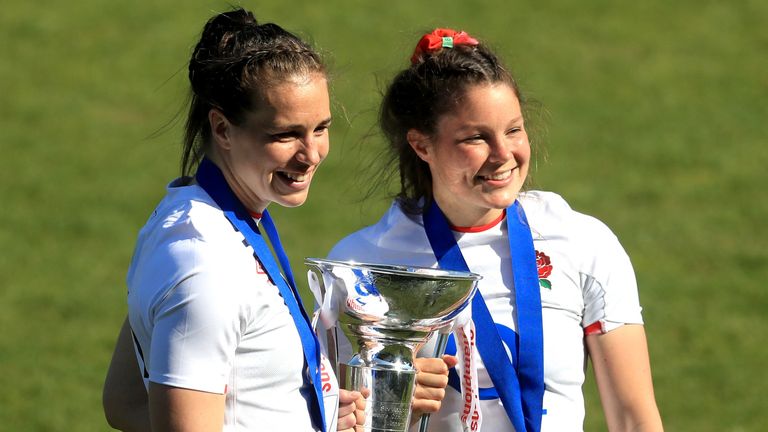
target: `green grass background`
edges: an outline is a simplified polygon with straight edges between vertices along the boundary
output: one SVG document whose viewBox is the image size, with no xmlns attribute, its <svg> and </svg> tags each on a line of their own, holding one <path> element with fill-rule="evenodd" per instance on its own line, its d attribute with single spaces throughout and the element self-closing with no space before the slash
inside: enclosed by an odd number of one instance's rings
<svg viewBox="0 0 768 432">
<path fill-rule="evenodd" d="M 313 40 L 330 57 L 333 74 L 334 119 L 331 154 L 316 179 L 309 201 L 301 209 L 272 209 L 298 274 L 305 256 L 323 256 L 342 235 L 374 221 L 388 204 L 384 192 L 362 203 L 361 198 L 376 171 L 371 164 L 383 143 L 371 133 L 380 89 L 396 69 L 403 67 L 420 32 L 438 25 L 458 27 L 491 42 L 513 69 L 524 91 L 545 108 L 535 145 L 540 149 L 534 186 L 560 193 L 577 209 L 599 217 L 613 228 L 634 260 L 644 306 L 658 403 L 668 431 L 760 431 L 768 422 L 765 402 L 768 323 L 767 271 L 768 159 L 766 124 L 768 117 L 768 3 L 756 0 L 708 1 L 577 2 L 495 1 L 305 1 L 242 2 L 263 20 L 274 21 Z M 124 276 L 137 232 L 177 171 L 181 123 L 172 121 L 186 100 L 185 62 L 206 18 L 229 7 L 220 1 L 61 2 L 9 0 L 0 11 L 0 411 L 0 431 L 107 431 L 100 404 L 101 386 L 118 328 L 126 312 Z M 592 382 L 587 384 L 587 431 L 606 430 Z"/>
</svg>

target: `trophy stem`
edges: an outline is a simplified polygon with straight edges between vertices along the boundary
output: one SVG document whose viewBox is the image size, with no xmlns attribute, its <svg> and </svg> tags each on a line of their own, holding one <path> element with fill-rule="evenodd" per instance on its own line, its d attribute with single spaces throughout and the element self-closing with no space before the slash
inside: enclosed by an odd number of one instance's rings
<svg viewBox="0 0 768 432">
<path fill-rule="evenodd" d="M 407 432 L 410 421 L 410 406 L 415 386 L 416 370 L 384 370 L 373 367 L 359 366 L 341 363 L 340 367 L 342 387 L 348 390 L 357 391 L 363 394 L 366 400 L 366 420 L 363 430 L 367 432 Z"/>
</svg>

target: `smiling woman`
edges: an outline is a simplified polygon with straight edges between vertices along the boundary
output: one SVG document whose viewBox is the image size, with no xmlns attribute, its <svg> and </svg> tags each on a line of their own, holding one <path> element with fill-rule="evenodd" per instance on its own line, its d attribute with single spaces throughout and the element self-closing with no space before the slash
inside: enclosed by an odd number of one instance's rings
<svg viewBox="0 0 768 432">
<path fill-rule="evenodd" d="M 479 226 L 499 218 L 516 196 L 525 181 L 530 161 L 530 146 L 523 122 L 520 103 L 512 87 L 505 84 L 485 84 L 469 87 L 457 101 L 454 108 L 438 120 L 435 133 L 431 136 L 414 129 L 409 130 L 407 137 L 415 153 L 431 167 L 434 199 L 440 202 L 442 211 L 451 215 L 451 222 L 458 226 Z"/>
<path fill-rule="evenodd" d="M 246 207 L 259 214 L 271 201 L 289 208 L 300 205 L 306 200 L 314 172 L 330 151 L 328 129 L 331 122 L 326 78 L 322 74 L 314 73 L 308 76 L 289 78 L 284 82 L 258 92 L 256 96 L 256 109 L 246 115 L 242 126 L 233 125 L 219 110 L 211 110 L 209 116 L 213 138 L 217 144 L 216 149 L 210 156 L 212 161 L 221 168 L 227 182 Z"/>
<path fill-rule="evenodd" d="M 331 116 L 325 68 L 319 56 L 305 42 L 274 24 L 258 24 L 250 12 L 240 9 L 214 16 L 206 25 L 188 66 L 192 93 L 182 156 L 182 177 L 169 183 L 166 194 L 139 234 L 127 278 L 129 317 L 120 334 L 104 388 L 104 409 L 111 426 L 124 430 L 273 430 L 318 431 L 347 430 L 362 420 L 361 394 L 338 389 L 335 377 L 319 372 L 329 369 L 302 305 L 287 258 L 266 207 L 272 202 L 291 208 L 305 203 L 315 171 L 328 154 Z M 267 236 L 276 258 L 263 237 Z"/>
<path fill-rule="evenodd" d="M 374 225 L 349 235 L 334 247 L 329 258 L 469 271 L 482 275 L 470 310 L 477 330 L 459 334 L 458 342 L 476 335 L 475 345 L 462 345 L 476 361 L 457 364 L 455 357 L 428 358 L 435 350 L 435 340 L 427 344 L 419 354 L 415 412 L 433 413 L 429 427 L 432 431 L 582 431 L 585 414 L 582 391 L 587 360 L 592 362 L 609 430 L 659 431 L 663 428 L 655 401 L 635 276 L 629 258 L 613 233 L 600 221 L 571 209 L 563 198 L 552 192 L 523 190 L 529 170 L 531 149 L 524 123 L 521 94 L 512 75 L 487 45 L 462 32 L 440 28 L 420 39 L 409 65 L 394 77 L 383 97 L 379 124 L 390 144 L 393 166 L 397 166 L 402 189 L 387 213 Z M 455 354 L 459 343 L 449 339 L 447 354 Z"/>
</svg>

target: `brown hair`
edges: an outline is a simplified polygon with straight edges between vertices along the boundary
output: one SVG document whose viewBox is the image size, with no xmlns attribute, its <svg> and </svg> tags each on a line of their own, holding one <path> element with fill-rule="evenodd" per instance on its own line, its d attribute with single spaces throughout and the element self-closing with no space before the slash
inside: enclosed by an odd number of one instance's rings
<svg viewBox="0 0 768 432">
<path fill-rule="evenodd" d="M 191 98 L 186 122 L 181 163 L 182 176 L 191 175 L 209 149 L 211 134 L 207 113 L 213 108 L 219 109 L 233 124 L 241 124 L 247 111 L 253 109 L 254 94 L 294 77 L 315 73 L 326 74 L 325 66 L 319 54 L 297 36 L 272 23 L 259 24 L 251 12 L 240 8 L 213 16 L 206 24 L 189 62 L 188 70 L 191 87 Z"/>
</svg>

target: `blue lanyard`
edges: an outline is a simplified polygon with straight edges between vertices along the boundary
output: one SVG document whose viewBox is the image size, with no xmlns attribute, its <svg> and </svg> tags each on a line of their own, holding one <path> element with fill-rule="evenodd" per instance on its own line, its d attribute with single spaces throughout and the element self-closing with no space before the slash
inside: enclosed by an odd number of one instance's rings
<svg viewBox="0 0 768 432">
<path fill-rule="evenodd" d="M 518 334 L 518 346 L 509 348 L 517 350 L 517 364 L 513 366 L 510 361 L 486 304 L 478 290 L 472 301 L 472 317 L 477 327 L 477 348 L 509 418 L 516 431 L 538 432 L 541 427 L 543 394 L 544 394 L 542 321 L 541 303 L 535 254 L 530 229 L 522 206 L 516 201 L 507 210 L 506 216 L 515 290 L 515 304 L 517 308 Z M 440 267 L 448 270 L 470 271 L 445 217 L 434 200 L 424 215 L 424 224 L 426 233 Z"/>
<path fill-rule="evenodd" d="M 288 280 L 284 278 L 270 250 L 252 217 L 231 190 L 219 168 L 207 159 L 202 159 L 196 175 L 197 183 L 206 191 L 221 209 L 234 228 L 242 234 L 254 250 L 256 259 L 261 263 L 271 280 L 277 287 L 288 309 L 300 336 L 305 359 L 314 389 L 311 413 L 314 422 L 326 430 L 325 415 L 322 405 L 323 401 L 320 372 L 320 350 L 318 341 L 311 327 L 308 317 L 301 304 L 299 294 L 290 267 L 290 263 L 280 242 L 276 228 L 268 212 L 264 211 L 261 221 L 264 228 Z"/>
</svg>

